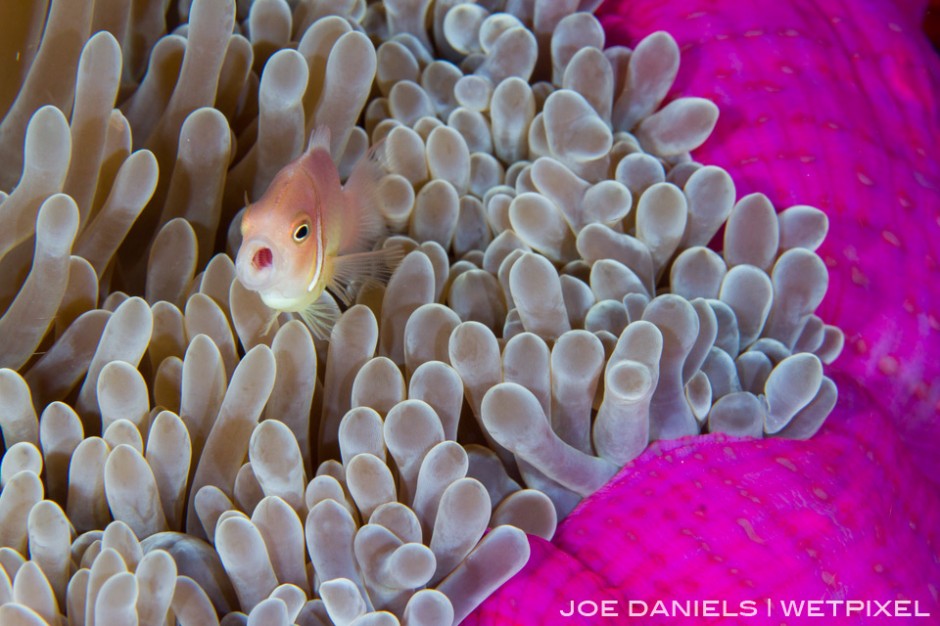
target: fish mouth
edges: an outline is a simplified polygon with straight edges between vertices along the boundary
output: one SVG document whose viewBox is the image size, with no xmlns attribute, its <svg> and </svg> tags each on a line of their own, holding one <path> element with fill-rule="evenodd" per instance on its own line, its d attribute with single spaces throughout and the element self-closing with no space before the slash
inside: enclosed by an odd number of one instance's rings
<svg viewBox="0 0 940 626">
<path fill-rule="evenodd" d="M 279 256 L 275 253 L 273 243 L 262 237 L 256 237 L 244 241 L 236 257 L 236 275 L 239 281 L 247 288 L 254 291 L 262 291 L 272 286 L 275 282 L 279 267 Z"/>
</svg>

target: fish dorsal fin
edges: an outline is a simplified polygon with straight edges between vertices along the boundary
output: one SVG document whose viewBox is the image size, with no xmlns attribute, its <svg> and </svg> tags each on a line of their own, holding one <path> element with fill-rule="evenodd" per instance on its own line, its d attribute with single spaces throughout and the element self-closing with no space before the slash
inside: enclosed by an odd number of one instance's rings
<svg viewBox="0 0 940 626">
<path fill-rule="evenodd" d="M 329 284 L 330 289 L 347 307 L 351 304 L 356 292 L 362 286 L 370 282 L 386 282 L 397 265 L 403 257 L 403 249 L 395 246 L 377 250 L 334 257 Z"/>
<path fill-rule="evenodd" d="M 378 189 L 380 181 L 385 174 L 383 144 L 379 143 L 371 147 L 363 157 L 357 162 L 343 188 L 347 208 L 340 251 L 343 255 L 361 252 L 369 248 L 386 230 L 385 222 L 380 212 Z"/>
<path fill-rule="evenodd" d="M 325 149 L 330 154 L 331 135 L 331 131 L 329 127 L 325 125 L 318 125 L 312 132 L 308 142 L 307 152 L 311 152 L 316 149 L 319 148 Z"/>
<path fill-rule="evenodd" d="M 302 208 L 311 215 L 317 239 L 318 254 L 336 254 L 339 250 L 344 234 L 346 218 L 344 214 L 346 201 L 342 194 L 342 188 L 337 169 L 330 155 L 331 132 L 328 126 L 320 125 L 314 130 L 310 137 L 306 151 L 297 161 L 300 171 L 304 172 L 310 186 L 311 204 Z"/>
</svg>

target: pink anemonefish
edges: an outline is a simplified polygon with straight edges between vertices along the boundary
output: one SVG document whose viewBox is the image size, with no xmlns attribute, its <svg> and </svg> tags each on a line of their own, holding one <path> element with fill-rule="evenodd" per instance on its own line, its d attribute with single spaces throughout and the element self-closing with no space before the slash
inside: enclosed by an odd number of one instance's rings
<svg viewBox="0 0 940 626">
<path fill-rule="evenodd" d="M 356 164 L 345 185 L 341 184 L 339 174 L 330 154 L 330 130 L 320 126 L 314 132 L 305 153 L 281 169 L 260 199 L 248 205 L 241 222 L 242 243 L 235 261 L 237 279 L 247 288 L 258 292 L 266 305 L 276 310 L 297 312 L 316 335 L 322 338 L 328 337 L 336 317 L 335 309 L 320 298 L 326 287 L 344 304 L 350 305 L 358 284 L 385 276 L 402 254 L 398 248 L 371 250 L 371 246 L 385 231 L 385 225 L 377 207 L 376 189 L 383 173 L 376 145 Z"/>
</svg>

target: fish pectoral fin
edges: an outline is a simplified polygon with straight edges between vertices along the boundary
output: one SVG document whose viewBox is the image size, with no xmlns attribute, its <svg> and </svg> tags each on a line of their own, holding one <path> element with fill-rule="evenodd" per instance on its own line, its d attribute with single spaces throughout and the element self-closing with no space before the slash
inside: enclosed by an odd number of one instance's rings
<svg viewBox="0 0 940 626">
<path fill-rule="evenodd" d="M 350 305 L 356 292 L 361 286 L 370 282 L 386 282 L 403 256 L 402 248 L 395 246 L 372 251 L 338 256 L 333 259 L 331 277 L 328 286 L 346 306 Z"/>
<path fill-rule="evenodd" d="M 339 317 L 340 311 L 338 307 L 329 294 L 324 293 L 315 301 L 305 308 L 298 311 L 299 315 L 312 332 L 315 338 L 324 340 L 329 339 L 332 329 Z"/>
</svg>

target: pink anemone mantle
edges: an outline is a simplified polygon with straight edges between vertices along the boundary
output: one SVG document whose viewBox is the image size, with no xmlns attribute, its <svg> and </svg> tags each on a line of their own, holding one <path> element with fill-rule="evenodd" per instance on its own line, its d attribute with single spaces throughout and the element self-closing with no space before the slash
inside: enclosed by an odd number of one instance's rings
<svg viewBox="0 0 940 626">
<path fill-rule="evenodd" d="M 940 624 L 940 221 L 940 59 L 920 29 L 926 0 L 617 0 L 600 8 L 609 44 L 631 45 L 652 31 L 667 30 L 680 44 L 683 62 L 672 94 L 703 96 L 719 104 L 721 116 L 713 136 L 694 155 L 699 162 L 726 167 L 736 182 L 739 195 L 764 191 L 780 210 L 799 203 L 820 207 L 830 216 L 830 234 L 819 252 L 830 269 L 830 288 L 819 314 L 846 332 L 846 349 L 827 371 L 839 385 L 840 401 L 821 432 L 810 441 L 744 440 L 714 435 L 655 444 L 564 521 L 552 543 L 532 539 L 532 561 L 464 622 L 470 624 L 740 623 L 745 624 Z M 785 616 L 783 602 L 831 601 L 813 606 L 814 617 Z M 844 617 L 847 600 L 865 603 L 852 617 Z M 583 601 L 582 611 L 594 616 L 562 616 Z M 667 614 L 651 615 L 660 599 Z M 682 618 L 682 610 L 697 611 L 700 618 Z M 918 612 L 931 617 L 903 617 Z"/>
</svg>

